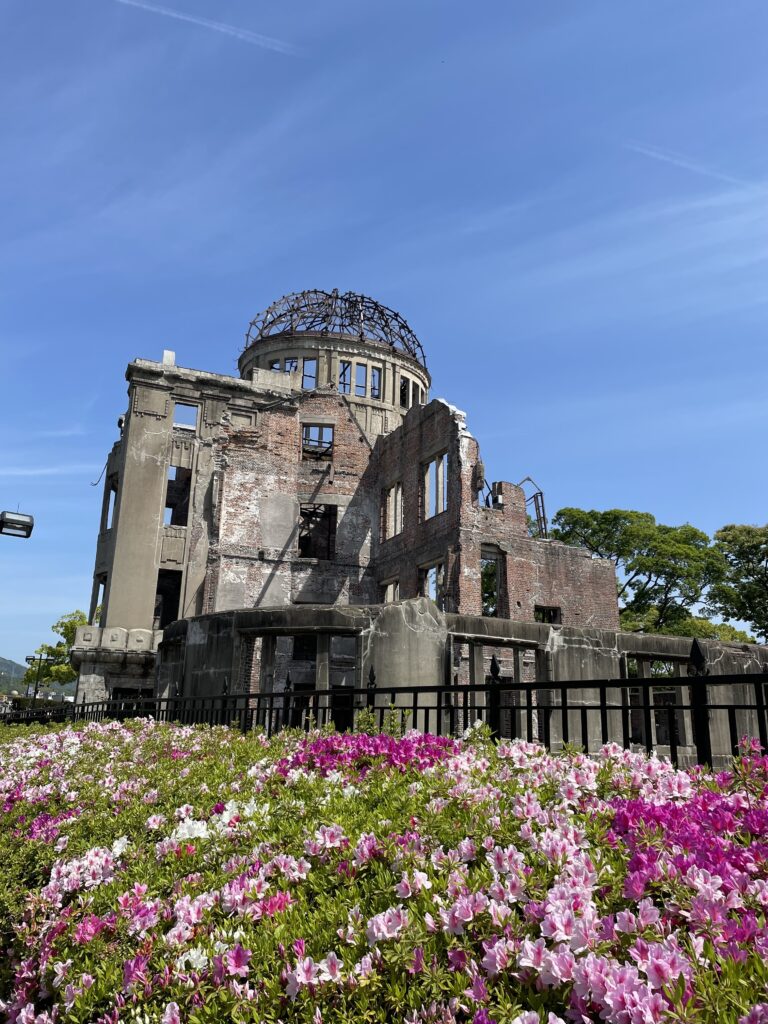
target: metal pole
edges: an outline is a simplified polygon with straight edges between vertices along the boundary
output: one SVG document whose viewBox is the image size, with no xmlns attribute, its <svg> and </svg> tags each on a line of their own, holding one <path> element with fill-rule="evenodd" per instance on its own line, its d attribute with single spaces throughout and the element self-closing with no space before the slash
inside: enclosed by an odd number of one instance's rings
<svg viewBox="0 0 768 1024">
<path fill-rule="evenodd" d="M 37 698 L 38 691 L 41 671 L 43 660 L 43 656 L 39 655 L 37 662 L 38 666 L 37 670 L 34 690 L 33 697 L 33 702 L 36 702 Z"/>
</svg>

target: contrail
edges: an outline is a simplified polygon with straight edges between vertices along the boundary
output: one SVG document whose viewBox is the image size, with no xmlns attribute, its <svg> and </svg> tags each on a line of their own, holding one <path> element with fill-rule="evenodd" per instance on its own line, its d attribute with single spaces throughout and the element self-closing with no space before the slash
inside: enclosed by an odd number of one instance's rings
<svg viewBox="0 0 768 1024">
<path fill-rule="evenodd" d="M 296 53 L 295 48 L 286 42 L 245 29 L 200 17 L 190 15 L 171 9 L 147 3 L 142 0 L 115 0 L 115 2 L 130 6 L 220 32 L 256 46 L 284 54 L 291 55 Z"/>
<path fill-rule="evenodd" d="M 635 142 L 626 142 L 624 148 L 657 161 L 664 162 L 699 175 L 740 187 L 753 187 L 751 183 L 719 172 L 701 164 L 695 162 L 680 154 Z"/>
<path fill-rule="evenodd" d="M 58 465 L 46 465 L 38 467 L 18 466 L 0 467 L 0 478 L 11 477 L 39 477 L 90 474 L 98 467 L 91 464 L 60 464 Z"/>
</svg>

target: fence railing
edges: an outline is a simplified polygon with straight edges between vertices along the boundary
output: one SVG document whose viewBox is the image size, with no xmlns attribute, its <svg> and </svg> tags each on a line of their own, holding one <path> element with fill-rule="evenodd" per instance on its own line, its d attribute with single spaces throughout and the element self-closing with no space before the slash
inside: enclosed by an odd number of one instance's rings
<svg viewBox="0 0 768 1024">
<path fill-rule="evenodd" d="M 541 742 L 553 750 L 572 743 L 591 753 L 606 742 L 657 751 L 677 764 L 714 764 L 736 754 L 743 736 L 755 737 L 765 749 L 768 745 L 768 673 L 685 678 L 581 680 L 551 683 L 495 681 L 474 685 L 430 686 L 385 686 L 370 684 L 364 688 L 298 689 L 256 694 L 226 694 L 210 697 L 127 698 L 6 713 L 0 722 L 19 723 L 119 720 L 148 716 L 160 721 L 231 726 L 246 732 L 259 727 L 269 736 L 283 729 L 333 725 L 340 731 L 362 726 L 394 732 L 412 727 L 438 735 L 459 736 L 478 721 L 487 724 L 497 738 L 519 738 Z"/>
</svg>

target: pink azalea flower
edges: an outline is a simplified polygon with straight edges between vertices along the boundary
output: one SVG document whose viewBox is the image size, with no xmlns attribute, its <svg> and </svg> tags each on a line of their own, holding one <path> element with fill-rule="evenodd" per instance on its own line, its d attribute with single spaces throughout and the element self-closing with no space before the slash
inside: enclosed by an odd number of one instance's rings
<svg viewBox="0 0 768 1024">
<path fill-rule="evenodd" d="M 172 1000 L 166 1006 L 162 1016 L 162 1024 L 181 1024 L 181 1018 L 178 1004 Z"/>
<path fill-rule="evenodd" d="M 367 936 L 369 944 L 373 945 L 380 941 L 397 938 L 409 922 L 408 914 L 402 906 L 391 908 L 375 916 L 367 924 Z"/>
<path fill-rule="evenodd" d="M 244 949 L 239 943 L 225 953 L 225 958 L 227 974 L 234 977 L 246 977 L 248 973 L 249 969 L 248 965 L 252 955 L 250 950 Z"/>
<path fill-rule="evenodd" d="M 418 946 L 414 950 L 412 962 L 407 969 L 409 974 L 415 975 L 424 972 L 424 954 L 422 946 Z"/>
<path fill-rule="evenodd" d="M 342 983 L 342 973 L 343 961 L 337 956 L 335 952 L 329 952 L 326 958 L 319 963 L 320 980 L 324 982 L 330 982 L 338 984 Z"/>
</svg>

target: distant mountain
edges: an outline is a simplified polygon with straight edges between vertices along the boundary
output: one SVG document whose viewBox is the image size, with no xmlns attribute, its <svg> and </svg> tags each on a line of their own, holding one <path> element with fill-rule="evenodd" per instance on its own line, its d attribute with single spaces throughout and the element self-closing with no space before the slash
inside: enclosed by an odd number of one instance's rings
<svg viewBox="0 0 768 1024">
<path fill-rule="evenodd" d="M 0 658 L 0 692 L 7 692 L 15 688 L 14 683 L 21 679 L 26 671 L 26 667 L 8 659 Z"/>
</svg>

